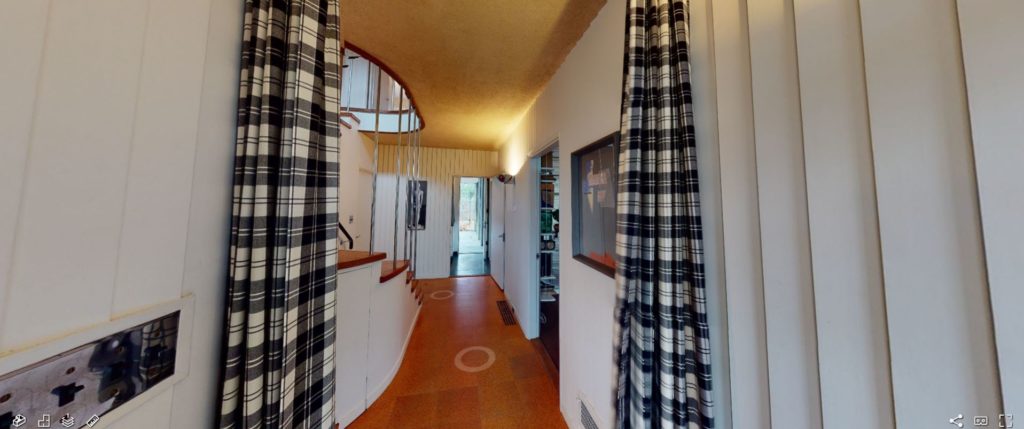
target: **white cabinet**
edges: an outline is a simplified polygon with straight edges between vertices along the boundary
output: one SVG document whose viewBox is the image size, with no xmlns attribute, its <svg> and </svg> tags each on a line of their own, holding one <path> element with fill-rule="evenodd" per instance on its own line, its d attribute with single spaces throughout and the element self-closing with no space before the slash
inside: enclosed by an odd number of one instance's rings
<svg viewBox="0 0 1024 429">
<path fill-rule="evenodd" d="M 418 314 L 419 306 L 409 286 L 405 281 L 406 275 L 402 273 L 383 283 L 379 282 L 382 262 L 374 262 L 362 266 L 340 271 L 338 276 L 336 314 L 336 410 L 337 422 L 343 427 L 351 423 L 381 395 L 393 379 L 401 365 Z"/>
<path fill-rule="evenodd" d="M 343 426 L 351 422 L 367 408 L 366 393 L 369 321 L 371 289 L 377 283 L 380 263 L 373 263 L 340 273 L 337 281 L 336 366 L 336 411 L 339 421 Z"/>
</svg>

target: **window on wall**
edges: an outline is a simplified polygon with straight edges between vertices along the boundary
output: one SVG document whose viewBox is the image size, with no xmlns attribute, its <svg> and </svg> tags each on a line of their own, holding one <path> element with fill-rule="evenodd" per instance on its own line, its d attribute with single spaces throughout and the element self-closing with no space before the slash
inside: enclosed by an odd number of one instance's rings
<svg viewBox="0 0 1024 429">
<path fill-rule="evenodd" d="M 615 267 L 615 242 L 617 187 L 617 170 L 619 133 L 615 132 L 571 154 L 571 174 L 573 221 L 573 255 L 575 259 L 609 276 L 614 277 Z"/>
</svg>

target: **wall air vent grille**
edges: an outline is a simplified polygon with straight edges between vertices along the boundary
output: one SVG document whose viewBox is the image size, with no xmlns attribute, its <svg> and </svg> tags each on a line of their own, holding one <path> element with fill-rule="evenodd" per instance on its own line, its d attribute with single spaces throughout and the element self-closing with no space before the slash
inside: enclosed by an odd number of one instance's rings
<svg viewBox="0 0 1024 429">
<path fill-rule="evenodd" d="M 590 412 L 584 401 L 580 400 L 579 402 L 580 410 L 580 420 L 582 425 L 584 429 L 599 429 Z"/>
<path fill-rule="evenodd" d="M 515 324 L 515 319 L 512 313 L 510 306 L 506 300 L 500 300 L 496 302 L 503 321 L 504 325 L 511 326 Z"/>
</svg>

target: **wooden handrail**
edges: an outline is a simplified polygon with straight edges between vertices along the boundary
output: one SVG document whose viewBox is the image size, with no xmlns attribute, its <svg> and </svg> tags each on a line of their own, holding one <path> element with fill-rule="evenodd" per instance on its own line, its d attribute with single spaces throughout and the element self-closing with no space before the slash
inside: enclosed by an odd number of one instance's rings
<svg viewBox="0 0 1024 429">
<path fill-rule="evenodd" d="M 395 261 L 383 261 L 381 269 L 380 283 L 386 282 L 396 277 L 409 268 L 409 260 L 399 260 Z"/>
</svg>

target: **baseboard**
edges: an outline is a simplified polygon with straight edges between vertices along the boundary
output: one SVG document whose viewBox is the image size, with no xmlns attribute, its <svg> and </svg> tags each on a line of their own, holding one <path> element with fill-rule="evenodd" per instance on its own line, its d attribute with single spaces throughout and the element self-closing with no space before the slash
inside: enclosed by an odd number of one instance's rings
<svg viewBox="0 0 1024 429">
<path fill-rule="evenodd" d="M 548 353 L 542 341 L 538 338 L 529 340 L 535 349 L 535 351 L 540 357 L 544 365 L 549 377 L 555 385 L 557 390 L 560 386 L 559 371 L 558 367 Z"/>
<path fill-rule="evenodd" d="M 372 391 L 368 392 L 367 399 L 367 408 L 369 408 L 383 393 L 393 380 L 400 368 L 402 364 L 416 324 L 422 308 L 421 306 L 417 306 L 416 312 L 412 320 L 407 337 L 403 345 L 399 358 L 392 369 L 386 377 L 384 381 Z"/>
<path fill-rule="evenodd" d="M 343 415 L 340 415 L 336 424 L 340 428 L 344 428 L 356 420 L 366 409 L 366 408 L 358 406 L 353 408 L 349 411 Z"/>
<path fill-rule="evenodd" d="M 504 286 L 497 282 L 492 273 L 488 273 L 487 275 L 496 286 L 497 286 L 503 293 L 505 289 Z"/>
</svg>

